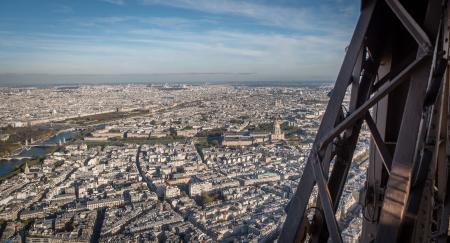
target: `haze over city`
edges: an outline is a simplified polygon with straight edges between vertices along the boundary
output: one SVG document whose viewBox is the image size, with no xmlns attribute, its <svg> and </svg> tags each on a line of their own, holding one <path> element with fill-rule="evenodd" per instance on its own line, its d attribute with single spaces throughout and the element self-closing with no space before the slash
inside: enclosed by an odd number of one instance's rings
<svg viewBox="0 0 450 243">
<path fill-rule="evenodd" d="M 358 15 L 359 5 L 350 0 L 322 1 L 265 1 L 203 0 L 198 1 L 180 0 L 168 1 L 146 0 L 113 0 L 51 1 L 4 0 L 0 4 L 0 85 L 55 83 L 135 82 L 230 81 L 295 81 L 334 80 Z"/>
</svg>

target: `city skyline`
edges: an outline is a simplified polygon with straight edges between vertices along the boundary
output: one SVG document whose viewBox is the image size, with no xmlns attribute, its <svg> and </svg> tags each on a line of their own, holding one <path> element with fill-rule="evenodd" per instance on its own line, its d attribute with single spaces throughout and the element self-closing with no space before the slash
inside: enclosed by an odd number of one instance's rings
<svg viewBox="0 0 450 243">
<path fill-rule="evenodd" d="M 0 57 L 0 84 L 19 82 L 37 83 L 44 82 L 120 82 L 215 81 L 295 81 L 334 80 L 358 14 L 358 6 L 350 1 L 256 1 L 152 1 L 148 0 L 130 1 L 123 0 L 107 1 L 43 1 L 37 2 L 20 0 L 16 1 L 2 1 L 0 9 Z"/>
<path fill-rule="evenodd" d="M 0 227 L 0 240 L 14 242 L 219 242 L 266 242 L 277 235 L 286 217 L 285 207 L 294 193 L 304 170 L 312 142 L 324 111 L 332 84 L 285 86 L 258 86 L 222 84 L 176 85 L 153 86 L 142 84 L 126 85 L 89 85 L 62 87 L 0 88 Z M 346 242 L 356 241 L 361 233 L 362 206 L 354 192 L 362 188 L 367 175 L 369 135 L 365 129 L 356 148 L 351 169 L 352 178 L 348 180 L 338 211 L 339 223 Z"/>
</svg>

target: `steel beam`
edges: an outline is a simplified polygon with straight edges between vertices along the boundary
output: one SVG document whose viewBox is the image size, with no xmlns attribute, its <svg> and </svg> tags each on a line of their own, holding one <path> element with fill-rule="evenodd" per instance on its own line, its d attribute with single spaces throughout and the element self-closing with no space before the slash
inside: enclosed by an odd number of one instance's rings
<svg viewBox="0 0 450 243">
<path fill-rule="evenodd" d="M 331 234 L 331 239 L 335 242 L 343 242 L 341 236 L 339 228 L 336 221 L 335 214 L 333 209 L 331 196 L 327 186 L 326 180 L 326 176 L 325 176 L 319 159 L 317 158 L 313 164 L 313 172 L 318 185 L 319 198 L 322 205 L 326 223 L 328 227 L 328 230 Z"/>
<path fill-rule="evenodd" d="M 328 187 L 333 205 L 333 211 L 335 214 L 338 208 L 352 162 L 353 156 L 361 129 L 362 121 L 358 121 L 352 128 L 346 129 L 341 139 L 337 142 L 336 149 L 336 155 L 333 168 L 328 183 Z M 376 71 L 379 64 L 371 58 L 367 58 L 363 63 L 359 63 L 359 67 L 355 67 L 354 76 L 354 81 L 352 84 L 351 100 L 349 106 L 349 112 L 351 113 L 367 100 L 370 94 L 372 85 L 376 77 Z M 314 233 L 319 237 L 318 242 L 328 242 L 328 231 L 324 222 L 322 222 L 322 226 Z M 367 51 L 362 52 L 362 56 L 366 57 Z M 360 80 L 360 83 L 356 78 L 357 76 Z M 363 74 L 361 78 L 361 69 Z M 315 242 L 314 237 L 312 242 Z"/>
<path fill-rule="evenodd" d="M 411 183 L 412 170 L 415 152 L 415 148 L 421 117 L 424 98 L 427 84 L 426 80 L 429 73 L 429 65 L 420 69 L 414 76 L 411 81 L 406 104 L 396 148 L 393 159 L 390 176 L 388 181 L 387 188 L 385 193 L 383 207 L 380 218 L 377 242 L 392 242 L 397 241 L 398 231 L 402 222 L 409 192 L 410 183 Z"/>
<path fill-rule="evenodd" d="M 382 196 L 384 192 L 386 174 L 381 156 L 377 151 L 377 150 L 372 137 L 370 144 L 369 151 L 369 162 L 367 174 L 367 179 L 363 190 L 360 195 L 360 203 L 362 206 L 363 222 L 362 229 L 361 242 L 371 242 L 376 238 L 377 222 L 379 217 L 379 213 L 382 205 Z M 389 116 L 390 107 L 393 103 L 391 96 L 397 96 L 394 94 L 389 94 L 379 101 L 373 108 L 372 115 L 380 135 L 383 141 L 388 141 L 389 138 L 392 143 L 392 135 L 388 133 L 389 129 L 393 129 L 390 123 L 391 116 Z M 380 62 L 383 63 L 378 70 L 379 75 L 384 77 L 389 73 L 393 73 L 392 68 L 396 66 L 393 62 L 392 55 L 393 55 L 391 47 L 392 43 L 388 46 L 384 46 L 382 53 L 380 56 Z M 380 82 L 376 82 L 373 89 L 378 90 L 375 86 Z M 410 58 L 408 58 L 408 63 L 412 62 Z M 405 63 L 401 69 L 407 66 Z M 401 71 L 394 71 L 397 74 Z"/>
<path fill-rule="evenodd" d="M 430 40 L 426 33 L 402 5 L 398 0 L 385 0 L 386 2 L 408 31 L 413 37 L 424 51 L 427 52 L 429 51 L 432 45 Z"/>
<path fill-rule="evenodd" d="M 365 36 L 373 14 L 377 1 L 373 0 L 368 0 L 362 11 L 352 38 L 351 43 L 345 57 L 329 102 L 317 134 L 315 143 L 312 145 L 317 148 L 319 139 L 329 130 L 333 128 L 337 120 L 346 91 L 348 83 L 352 76 L 353 69 L 360 51 L 363 45 Z M 298 234 L 305 226 L 304 218 L 307 204 L 311 194 L 315 181 L 312 171 L 312 167 L 315 160 L 315 154 L 310 154 L 301 179 L 294 196 L 291 200 L 289 206 L 287 216 L 280 235 L 279 242 L 294 242 Z"/>
<path fill-rule="evenodd" d="M 412 171 L 413 164 L 419 127 L 421 120 L 422 109 L 427 86 L 428 82 L 431 64 L 431 60 L 427 58 L 427 62 L 413 73 L 411 78 L 410 85 L 403 115 L 396 148 L 393 157 L 391 170 L 384 198 L 383 208 L 380 216 L 379 227 L 376 242 L 393 242 L 398 240 L 399 229 L 402 222 L 409 193 L 409 189 L 411 181 Z"/>
<path fill-rule="evenodd" d="M 384 196 L 384 202 L 380 217 L 377 235 L 376 242 L 388 242 L 405 241 L 401 236 L 406 236 L 402 231 L 405 221 L 405 216 L 408 212 L 407 208 L 409 199 L 412 180 L 414 164 L 416 158 L 420 124 L 423 123 L 422 116 L 426 92 L 428 84 L 432 76 L 431 72 L 432 62 L 429 58 L 423 66 L 411 74 L 411 79 L 406 100 L 405 106 L 393 159 L 391 170 L 391 174 L 388 180 Z M 423 27 L 435 40 L 438 35 L 438 27 L 441 16 L 439 15 L 441 8 L 440 1 L 428 1 L 425 16 Z M 417 56 L 423 55 L 423 50 L 418 49 Z"/>
<path fill-rule="evenodd" d="M 383 161 L 383 164 L 388 174 L 390 174 L 390 170 L 392 162 L 392 157 L 386 145 L 383 141 L 382 137 L 379 132 L 376 126 L 376 124 L 369 113 L 367 113 L 365 117 L 366 124 L 367 124 L 372 135 L 373 140 L 376 147 Z"/>
<path fill-rule="evenodd" d="M 416 161 L 418 148 L 423 145 L 424 137 L 420 131 L 422 125 L 429 129 L 433 126 L 424 123 L 423 106 L 429 80 L 432 63 L 430 55 L 432 44 L 436 38 L 436 19 L 440 18 L 436 11 L 441 9 L 440 2 L 432 0 L 420 2 L 405 2 L 404 6 L 397 0 L 363 0 L 361 14 L 329 101 L 298 187 L 287 208 L 287 217 L 280 234 L 279 242 L 294 242 L 309 239 L 313 242 L 327 242 L 330 236 L 333 242 L 343 242 L 335 215 L 345 183 L 363 120 L 365 120 L 372 135 L 371 156 L 368 173 L 367 200 L 362 204 L 365 212 L 368 204 L 373 205 L 374 213 L 372 217 L 364 218 L 363 241 L 370 242 L 395 242 L 401 240 L 410 241 L 427 230 L 422 231 L 417 227 L 415 215 L 427 222 L 431 219 L 430 210 L 418 213 L 417 203 L 428 209 L 435 202 L 430 195 L 434 189 L 429 182 L 435 179 L 429 163 L 424 162 L 422 168 Z M 374 72 L 367 74 L 363 71 L 361 82 L 359 82 L 361 48 L 372 47 L 377 54 L 374 60 L 384 65 L 383 61 L 388 59 L 389 67 L 383 67 L 387 74 L 378 81 L 379 73 Z M 319 195 L 316 201 L 316 206 L 321 214 L 314 214 L 313 221 L 310 225 L 306 215 L 312 191 L 316 182 Z M 350 110 L 349 115 L 342 119 L 341 106 L 349 84 L 352 84 Z M 420 172 L 419 177 L 428 171 L 427 185 L 418 185 L 415 191 L 411 189 L 416 174 L 415 169 Z M 447 190 L 449 181 L 441 178 L 448 176 L 448 170 L 436 171 L 441 181 L 437 181 L 436 185 Z M 445 198 L 446 206 L 441 214 L 448 214 L 450 210 L 449 196 L 440 190 L 437 198 Z M 440 152 L 432 151 L 435 156 L 441 155 L 435 164 L 440 168 L 448 165 L 448 160 L 442 160 L 442 147 L 448 146 L 441 146 Z M 329 179 L 328 173 L 333 156 L 336 156 Z M 420 9 L 425 3 L 429 4 L 426 13 Z M 424 25 L 420 26 L 417 22 L 425 17 Z M 440 225 L 448 225 L 448 220 L 442 220 Z M 409 230 L 407 226 L 413 226 L 414 232 Z M 363 85 L 364 78 L 370 81 Z M 424 200 L 417 200 L 424 194 Z M 386 24 L 394 24 L 385 29 Z M 376 120 L 369 114 L 372 112 Z M 375 110 L 369 111 L 375 106 Z"/>
<path fill-rule="evenodd" d="M 412 62 L 412 63 L 389 82 L 387 82 L 368 100 L 351 114 L 342 122 L 335 127 L 322 138 L 319 143 L 320 148 L 327 145 L 329 143 L 337 136 L 357 121 L 365 116 L 367 111 L 380 100 L 397 87 L 404 82 L 411 73 L 422 66 L 423 62 L 426 60 L 430 60 L 428 54 L 423 56 L 418 56 L 416 60 Z"/>
<path fill-rule="evenodd" d="M 440 114 L 439 129 L 439 143 L 436 149 L 437 171 L 436 175 L 437 179 L 435 183 L 438 190 L 436 196 L 437 204 L 437 216 L 439 217 L 437 221 L 438 225 L 437 226 L 438 241 L 441 242 L 447 239 L 447 236 L 449 224 L 449 218 L 448 189 L 449 177 L 448 142 L 448 131 L 449 121 L 448 117 L 449 101 L 448 99 L 450 83 L 448 67 L 447 70 L 441 96 L 442 102 Z"/>
</svg>

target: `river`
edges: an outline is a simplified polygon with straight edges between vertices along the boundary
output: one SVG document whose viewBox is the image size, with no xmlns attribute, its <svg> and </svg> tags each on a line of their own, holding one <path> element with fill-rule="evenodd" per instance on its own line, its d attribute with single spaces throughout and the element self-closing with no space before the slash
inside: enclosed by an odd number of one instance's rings
<svg viewBox="0 0 450 243">
<path fill-rule="evenodd" d="M 20 166 L 23 162 L 22 160 L 12 158 L 14 159 L 8 160 L 0 160 L 0 177 L 5 176 L 16 168 L 16 166 Z M 78 134 L 78 131 L 64 131 L 64 132 L 57 133 L 59 134 L 53 136 L 41 143 L 41 145 L 45 145 L 58 143 L 60 140 L 63 141 L 63 139 L 68 139 Z M 31 157 L 35 158 L 40 156 L 45 155 L 47 150 L 46 147 L 32 147 L 28 150 L 24 150 L 17 156 L 22 157 Z"/>
</svg>

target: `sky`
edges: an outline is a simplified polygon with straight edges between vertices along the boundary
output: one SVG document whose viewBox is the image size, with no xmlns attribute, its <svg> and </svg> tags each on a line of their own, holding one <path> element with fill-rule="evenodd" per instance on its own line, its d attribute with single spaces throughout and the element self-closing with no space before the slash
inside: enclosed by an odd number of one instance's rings
<svg viewBox="0 0 450 243">
<path fill-rule="evenodd" d="M 151 81 L 164 82 L 203 81 L 207 82 L 222 81 L 322 81 L 335 80 L 359 14 L 359 1 L 350 0 L 188 0 L 0 0 L 0 84 L 27 82 L 97 82 L 118 81 L 122 82 Z"/>
</svg>

